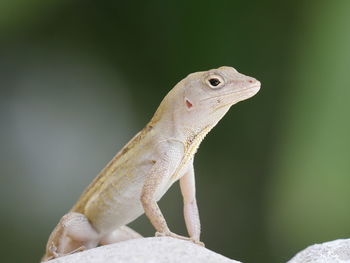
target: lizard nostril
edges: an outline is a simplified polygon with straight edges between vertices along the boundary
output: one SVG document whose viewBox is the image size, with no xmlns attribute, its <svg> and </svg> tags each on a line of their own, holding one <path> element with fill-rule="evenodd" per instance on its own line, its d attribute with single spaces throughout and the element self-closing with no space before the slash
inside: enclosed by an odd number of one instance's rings
<svg viewBox="0 0 350 263">
<path fill-rule="evenodd" d="M 249 83 L 253 83 L 253 80 L 249 79 L 251 80 L 248 80 Z"/>
</svg>

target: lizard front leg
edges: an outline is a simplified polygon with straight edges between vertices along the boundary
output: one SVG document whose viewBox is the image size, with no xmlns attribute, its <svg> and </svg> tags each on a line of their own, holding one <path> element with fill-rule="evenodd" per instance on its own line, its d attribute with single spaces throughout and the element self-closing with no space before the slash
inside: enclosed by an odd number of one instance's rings
<svg viewBox="0 0 350 263">
<path fill-rule="evenodd" d="M 146 215 L 156 230 L 156 236 L 169 236 L 177 238 L 186 240 L 190 240 L 190 238 L 184 237 L 171 232 L 168 227 L 165 219 L 157 203 L 156 198 L 160 191 L 162 191 L 161 187 L 164 186 L 166 180 L 169 180 L 169 174 L 171 171 L 171 163 L 174 163 L 174 159 L 164 157 L 155 163 L 150 172 L 147 176 L 142 190 L 141 198 L 141 202 L 143 206 Z M 173 160 L 172 162 L 168 160 Z"/>
<path fill-rule="evenodd" d="M 196 199 L 195 192 L 196 194 L 194 170 L 193 165 L 194 163 L 190 164 L 187 172 L 180 179 L 180 187 L 183 198 L 184 206 L 184 216 L 187 230 L 193 242 L 198 244 L 204 246 L 204 242 L 200 242 L 200 234 L 201 228 L 198 209 Z"/>
</svg>

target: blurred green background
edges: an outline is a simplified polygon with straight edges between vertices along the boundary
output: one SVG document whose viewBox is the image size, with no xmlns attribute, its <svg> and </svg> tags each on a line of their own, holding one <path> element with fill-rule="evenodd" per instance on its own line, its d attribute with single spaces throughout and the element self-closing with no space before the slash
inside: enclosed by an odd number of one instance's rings
<svg viewBox="0 0 350 263">
<path fill-rule="evenodd" d="M 123 145 L 146 124 L 169 89 L 189 73 L 228 65 L 262 81 L 262 90 L 253 98 L 235 105 L 201 145 L 196 159 L 197 195 L 202 222 L 202 238 L 208 248 L 239 261 L 267 263 L 285 262 L 298 251 L 311 244 L 350 236 L 350 135 L 350 1 L 281 1 L 275 0 L 257 1 L 120 1 L 62 0 L 58 1 L 28 0 L 2 0 L 0 4 L 0 132 L 1 136 L 0 183 L 0 249 L 2 262 L 38 262 L 50 232 L 64 213 L 68 211 L 86 186 Z M 185 234 L 180 193 L 177 184 L 159 203 L 173 232 Z M 154 230 L 144 216 L 131 225 L 146 236 L 154 235 Z"/>
</svg>

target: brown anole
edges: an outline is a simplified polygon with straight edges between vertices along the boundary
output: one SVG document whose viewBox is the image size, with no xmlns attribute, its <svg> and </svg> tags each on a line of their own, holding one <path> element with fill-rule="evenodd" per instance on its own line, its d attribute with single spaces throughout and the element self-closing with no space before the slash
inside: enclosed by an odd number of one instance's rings
<svg viewBox="0 0 350 263">
<path fill-rule="evenodd" d="M 49 237 L 43 261 L 102 245 L 142 236 L 126 225 L 145 213 L 156 230 L 156 236 L 169 236 L 189 240 L 201 245 L 200 238 L 200 222 L 195 193 L 195 181 L 193 163 L 194 156 L 201 142 L 205 136 L 219 121 L 234 103 L 250 98 L 260 90 L 260 82 L 253 78 L 239 73 L 232 67 L 220 67 L 220 68 L 191 74 L 179 82 L 164 98 L 150 122 L 121 149 L 86 189 L 68 214 L 63 216 Z M 173 183 L 179 180 L 184 203 L 184 217 L 189 237 L 178 236 L 170 231 L 157 203 Z"/>
</svg>

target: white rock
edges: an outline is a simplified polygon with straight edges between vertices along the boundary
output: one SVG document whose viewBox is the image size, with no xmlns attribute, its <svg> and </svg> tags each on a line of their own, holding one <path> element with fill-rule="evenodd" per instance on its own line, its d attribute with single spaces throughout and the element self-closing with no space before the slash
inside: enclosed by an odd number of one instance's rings
<svg viewBox="0 0 350 263">
<path fill-rule="evenodd" d="M 339 239 L 333 241 L 327 242 L 320 244 L 316 244 L 308 247 L 297 254 L 287 263 L 350 263 L 350 239 Z"/>
<path fill-rule="evenodd" d="M 103 246 L 85 251 L 62 257 L 50 261 L 50 263 L 204 263 L 241 263 L 230 259 L 191 242 L 167 237 L 153 237 L 151 238 L 147 238 L 135 239 L 117 243 L 111 245 Z"/>
</svg>

